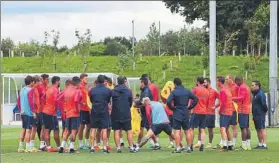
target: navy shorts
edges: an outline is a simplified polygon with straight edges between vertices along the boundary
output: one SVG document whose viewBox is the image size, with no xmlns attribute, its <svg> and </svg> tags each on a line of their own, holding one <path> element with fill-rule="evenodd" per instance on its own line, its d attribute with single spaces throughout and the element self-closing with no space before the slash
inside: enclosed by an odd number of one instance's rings
<svg viewBox="0 0 279 163">
<path fill-rule="evenodd" d="M 155 124 L 151 126 L 151 130 L 153 131 L 154 135 L 159 135 L 163 130 L 167 135 L 171 135 L 172 133 L 172 129 L 170 125 L 168 124 Z"/>
<path fill-rule="evenodd" d="M 57 117 L 58 116 L 53 116 L 53 126 L 52 130 L 59 130 L 59 123 Z"/>
<path fill-rule="evenodd" d="M 111 121 L 113 122 L 112 125 L 112 129 L 115 130 L 122 130 L 127 131 L 131 130 L 131 120 L 126 120 L 128 121 Z"/>
<path fill-rule="evenodd" d="M 145 129 L 149 130 L 149 128 L 148 121 L 146 117 L 142 117 L 141 122 L 141 128 L 145 128 Z"/>
<path fill-rule="evenodd" d="M 38 113 L 36 117 L 36 126 L 38 127 L 42 127 L 43 125 L 43 118 L 42 113 Z"/>
<path fill-rule="evenodd" d="M 231 120 L 232 116 L 224 115 L 221 114 L 220 117 L 220 127 L 228 128 L 230 125 Z"/>
<path fill-rule="evenodd" d="M 64 120 L 62 120 L 62 129 L 64 130 L 66 127 L 66 121 Z"/>
<path fill-rule="evenodd" d="M 189 119 L 179 120 L 178 120 L 174 118 L 173 117 L 173 121 L 172 126 L 173 124 L 172 128 L 175 130 L 181 130 L 181 128 L 184 130 L 188 130 L 189 128 Z"/>
<path fill-rule="evenodd" d="M 91 128 L 95 128 L 96 130 L 96 128 L 101 129 L 108 129 L 109 127 L 109 118 L 105 118 L 91 117 L 90 122 L 91 120 Z"/>
<path fill-rule="evenodd" d="M 42 113 L 43 121 L 43 127 L 44 125 L 45 129 L 49 129 L 50 130 L 54 129 L 54 124 L 53 119 L 54 121 L 53 115 L 49 115 L 44 113 Z"/>
<path fill-rule="evenodd" d="M 206 127 L 209 128 L 215 128 L 215 119 L 216 119 L 215 115 L 206 115 Z"/>
<path fill-rule="evenodd" d="M 80 118 L 79 116 L 80 120 L 80 124 L 90 124 L 90 112 L 88 111 L 80 111 Z"/>
<path fill-rule="evenodd" d="M 170 123 L 169 124 L 172 128 L 173 126 L 173 115 L 170 115 L 169 118 Z"/>
<path fill-rule="evenodd" d="M 80 125 L 79 117 L 69 117 L 71 118 L 67 118 L 65 122 L 65 128 L 69 130 L 70 131 L 74 130 L 78 130 L 78 129 Z"/>
<path fill-rule="evenodd" d="M 237 125 L 237 113 L 238 112 L 234 111 L 231 118 L 230 123 L 230 125 Z"/>
<path fill-rule="evenodd" d="M 262 119 L 256 119 L 252 120 L 254 121 L 255 128 L 256 130 L 265 129 L 265 119 L 261 118 Z"/>
<path fill-rule="evenodd" d="M 25 129 L 32 129 L 32 126 L 35 126 L 36 122 L 36 119 L 35 121 L 34 117 L 29 116 L 25 115 L 21 115 L 22 121 L 22 128 Z"/>
<path fill-rule="evenodd" d="M 241 128 L 249 128 L 249 114 L 238 114 L 238 120 L 240 129 Z"/>
<path fill-rule="evenodd" d="M 206 115 L 204 114 L 192 114 L 190 121 L 190 128 L 193 128 L 191 129 L 196 128 L 205 129 L 206 125 Z"/>
</svg>

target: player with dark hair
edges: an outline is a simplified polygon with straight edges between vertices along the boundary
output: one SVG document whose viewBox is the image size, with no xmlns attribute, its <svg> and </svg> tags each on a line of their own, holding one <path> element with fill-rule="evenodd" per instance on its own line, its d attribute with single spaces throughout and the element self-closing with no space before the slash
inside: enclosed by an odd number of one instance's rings
<svg viewBox="0 0 279 163">
<path fill-rule="evenodd" d="M 25 86 L 21 89 L 19 97 L 17 100 L 17 104 L 20 112 L 21 113 L 22 123 L 22 127 L 23 129 L 20 135 L 20 139 L 19 143 L 18 152 L 24 152 L 23 144 L 24 138 L 26 143 L 26 148 L 25 152 L 32 152 L 30 146 L 30 140 L 32 129 L 35 125 L 36 111 L 34 105 L 33 98 L 34 100 L 34 90 L 33 90 L 31 85 L 33 81 L 33 79 L 31 76 L 27 76 L 25 79 Z"/>
<path fill-rule="evenodd" d="M 232 97 L 231 91 L 224 86 L 225 80 L 225 78 L 220 76 L 218 77 L 217 78 L 217 85 L 220 89 L 220 93 L 219 97 L 220 101 L 220 108 L 219 112 L 220 116 L 220 128 L 222 143 L 223 147 L 220 151 L 222 152 L 230 150 L 232 150 L 233 146 L 232 139 L 231 135 L 229 131 L 230 122 L 233 114 L 233 110 Z"/>
<path fill-rule="evenodd" d="M 39 149 L 41 150 L 45 150 L 46 144 L 45 140 L 44 139 L 44 125 L 43 120 L 42 111 L 45 106 L 45 98 L 42 98 L 45 94 L 49 86 L 48 87 L 49 81 L 49 75 L 47 74 L 42 74 L 40 80 L 41 81 L 38 87 L 38 89 L 40 100 L 40 105 L 38 117 L 39 123 L 37 125 L 37 133 L 41 133 L 39 134 L 40 140 L 40 145 Z"/>
<path fill-rule="evenodd" d="M 253 149 L 267 149 L 266 138 L 265 119 L 268 108 L 266 102 L 266 97 L 262 89 L 261 90 L 261 85 L 259 81 L 253 81 L 251 87 L 252 92 L 253 94 L 252 109 L 253 119 L 257 133 L 259 144 Z"/>
<path fill-rule="evenodd" d="M 242 136 L 242 144 L 241 149 L 246 150 L 251 150 L 250 139 L 251 139 L 251 135 L 249 127 L 249 119 L 251 100 L 251 95 L 250 97 L 251 92 L 249 87 L 245 84 L 242 77 L 240 76 L 236 76 L 235 78 L 235 82 L 238 86 L 239 87 L 238 92 L 238 96 L 236 97 L 231 98 L 238 103 L 238 120 L 239 126 L 241 130 Z"/>
<path fill-rule="evenodd" d="M 198 97 L 198 104 L 194 107 L 193 112 L 192 116 L 191 114 L 190 125 L 190 130 L 191 140 L 190 138 L 191 146 L 191 150 L 193 149 L 192 146 L 194 138 L 194 130 L 195 128 L 199 128 L 201 144 L 199 148 L 199 151 L 203 151 L 204 149 L 205 130 L 206 124 L 206 117 L 209 99 L 209 91 L 203 86 L 204 80 L 204 78 L 202 77 L 198 77 L 197 80 L 196 85 L 197 83 L 197 87 L 194 88 L 192 92 Z"/>
<path fill-rule="evenodd" d="M 90 121 L 90 110 L 88 106 L 87 105 L 88 90 L 87 87 L 88 79 L 88 75 L 83 73 L 83 74 L 80 75 L 81 84 L 80 82 L 81 99 L 80 118 L 80 124 L 78 134 L 79 141 L 79 145 L 80 149 L 89 149 L 90 147 L 89 143 Z M 85 130 L 85 143 L 83 145 L 83 136 L 84 128 Z M 86 130 L 85 128 L 85 124 L 86 126 Z"/>
<path fill-rule="evenodd" d="M 79 102 L 81 98 L 81 95 L 79 87 L 80 82 L 80 78 L 78 77 L 73 77 L 72 80 L 71 85 L 67 87 L 64 91 L 64 93 L 59 96 L 57 100 L 60 101 L 64 101 L 64 110 L 66 114 L 66 124 L 65 131 L 63 134 L 63 138 L 59 151 L 59 153 L 63 153 L 68 138 L 71 134 L 70 141 L 70 153 L 78 153 L 74 148 L 77 132 L 78 129 L 80 124 L 79 121 L 80 110 L 79 109 Z"/>
<path fill-rule="evenodd" d="M 130 89 L 125 86 L 125 79 L 122 75 L 117 78 L 118 84 L 112 91 L 112 112 L 111 114 L 112 128 L 114 131 L 114 138 L 117 149 L 117 153 L 121 153 L 120 134 L 122 130 L 126 131 L 130 150 L 130 152 L 135 152 L 133 145 L 133 139 L 131 127 L 131 113 L 130 109 L 132 105 L 133 101 L 132 93 Z"/>
<path fill-rule="evenodd" d="M 182 84 L 182 82 L 179 78 L 175 78 L 174 81 L 175 87 L 174 91 L 171 92 L 167 100 L 167 104 L 170 109 L 173 110 L 173 128 L 175 131 L 175 138 L 176 148 L 174 152 L 175 153 L 181 153 L 182 149 L 181 148 L 181 128 L 182 128 L 186 136 L 187 144 L 187 152 L 191 152 L 191 146 L 190 148 L 191 142 L 190 143 L 191 136 L 189 131 L 189 110 L 193 109 L 197 104 L 198 102 L 198 98 L 192 92 L 187 89 L 186 90 Z M 193 101 L 189 107 L 188 104 L 191 99 Z"/>
<path fill-rule="evenodd" d="M 57 104 L 56 102 L 59 92 L 58 87 L 59 89 L 60 83 L 60 77 L 56 76 L 53 76 L 51 80 L 52 86 L 49 88 L 48 89 L 45 94 L 42 98 L 45 102 L 45 105 L 42 111 L 43 120 L 44 124 L 43 124 L 45 129 L 44 130 L 44 139 L 46 142 L 48 152 L 55 152 L 58 150 L 56 149 L 51 147 L 50 144 L 50 131 L 54 130 L 54 139 L 58 149 L 60 145 L 59 129 L 58 120 L 56 115 L 57 111 L 57 107 L 56 109 Z"/>
<path fill-rule="evenodd" d="M 90 90 L 89 94 L 90 100 L 92 104 L 91 117 L 91 143 L 92 147 L 91 148 L 90 153 L 94 153 L 95 151 L 94 145 L 95 135 L 96 129 L 101 129 L 102 131 L 101 132 L 104 145 L 105 145 L 103 151 L 105 153 L 109 153 L 109 152 L 106 145 L 108 140 L 107 137 L 107 130 L 109 126 L 109 112 L 108 105 L 110 101 L 111 97 L 111 90 L 104 85 L 105 78 L 104 75 L 99 75 L 97 79 L 98 83 L 95 87 Z"/>
</svg>

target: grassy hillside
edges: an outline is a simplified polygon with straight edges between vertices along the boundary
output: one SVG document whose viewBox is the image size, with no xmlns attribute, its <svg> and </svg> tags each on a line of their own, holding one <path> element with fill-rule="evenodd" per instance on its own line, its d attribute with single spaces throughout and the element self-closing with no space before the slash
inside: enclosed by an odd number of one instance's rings
<svg viewBox="0 0 279 163">
<path fill-rule="evenodd" d="M 134 71 L 131 66 L 122 72 L 117 69 L 117 57 L 107 56 L 102 57 L 90 57 L 86 58 L 87 64 L 87 73 L 100 72 L 112 72 L 116 74 L 122 74 L 128 77 L 137 77 L 144 73 L 149 73 L 151 76 L 154 82 L 161 86 L 168 80 L 173 80 L 174 77 L 179 77 L 183 80 L 183 84 L 191 89 L 194 85 L 195 77 L 203 75 L 203 64 L 201 56 L 189 56 L 181 57 L 181 62 L 178 61 L 178 57 L 174 56 L 154 57 L 143 57 L 142 61 L 138 58 L 136 62 L 136 70 Z M 49 73 L 54 72 L 53 59 L 52 57 L 40 58 L 42 57 L 24 58 L 19 57 L 15 58 L 3 58 L 3 65 L 2 69 L 4 73 L 18 73 L 45 72 Z M 245 63 L 253 58 L 241 56 L 235 57 L 225 57 L 217 57 L 217 76 L 230 73 L 234 75 L 240 75 L 245 76 Z M 60 56 L 56 58 L 57 68 L 56 72 L 63 73 L 67 73 L 82 72 L 84 67 L 81 57 L 72 57 Z M 249 69 L 247 84 L 256 79 L 262 82 L 264 90 L 268 90 L 268 58 L 261 58 L 256 65 L 254 64 L 254 68 Z M 164 64 L 167 64 L 166 77 L 166 81 L 163 80 L 163 72 L 162 68 Z M 170 60 L 172 60 L 173 66 L 173 70 L 170 69 Z M 209 74 L 209 70 L 207 70 L 207 77 Z"/>
</svg>

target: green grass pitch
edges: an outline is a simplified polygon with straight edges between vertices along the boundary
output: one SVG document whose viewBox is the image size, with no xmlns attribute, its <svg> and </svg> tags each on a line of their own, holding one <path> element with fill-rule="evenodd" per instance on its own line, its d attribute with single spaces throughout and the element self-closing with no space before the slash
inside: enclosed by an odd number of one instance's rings
<svg viewBox="0 0 279 163">
<path fill-rule="evenodd" d="M 82 150 L 80 154 L 75 154 L 63 153 L 65 154 L 43 152 L 33 153 L 17 153 L 18 139 L 21 129 L 13 127 L 14 128 L 2 128 L 1 135 L 1 162 L 6 163 L 79 163 L 77 162 L 84 163 L 98 163 L 96 162 L 105 163 L 143 163 L 147 162 L 152 163 L 166 163 L 170 162 L 172 163 L 176 162 L 183 163 L 181 162 L 202 163 L 272 163 L 277 163 L 279 160 L 278 150 L 279 144 L 278 138 L 279 128 L 271 128 L 267 129 L 268 150 L 236 151 L 227 152 L 223 153 L 213 149 L 205 149 L 204 153 L 196 150 L 190 154 L 185 153 L 177 154 L 171 153 L 172 149 L 167 148 L 169 142 L 168 137 L 164 134 L 160 134 L 160 141 L 162 149 L 158 151 L 154 151 L 147 148 L 146 146 L 142 148 L 140 152 L 136 153 L 129 153 L 127 149 L 123 149 L 121 154 L 116 153 L 113 149 L 110 154 L 104 154 L 100 151 L 90 155 L 89 150 Z M 252 130 L 252 148 L 257 145 L 256 131 Z M 218 129 L 215 130 L 214 145 L 220 142 L 220 135 Z M 240 146 L 241 141 L 239 132 L 237 143 L 237 146 Z M 113 140 L 111 137 L 111 145 L 113 145 Z M 55 140 L 50 140 L 53 145 Z M 125 141 L 125 146 L 127 146 L 127 141 Z M 36 141 L 36 145 L 38 145 L 38 141 Z"/>
</svg>

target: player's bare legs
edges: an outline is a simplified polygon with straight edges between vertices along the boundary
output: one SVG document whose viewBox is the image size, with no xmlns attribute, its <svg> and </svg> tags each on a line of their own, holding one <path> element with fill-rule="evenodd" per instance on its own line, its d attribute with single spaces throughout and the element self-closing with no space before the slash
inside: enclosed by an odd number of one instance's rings
<svg viewBox="0 0 279 163">
<path fill-rule="evenodd" d="M 208 128 L 209 142 L 211 145 L 213 140 L 214 136 L 214 133 L 213 128 Z"/>
<path fill-rule="evenodd" d="M 96 136 L 96 146 L 100 148 L 101 144 L 101 129 L 97 129 Z"/>
<path fill-rule="evenodd" d="M 191 139 L 191 135 L 189 131 L 190 130 L 184 130 L 186 140 L 187 146 L 187 151 L 190 152 L 191 150 L 191 145 L 190 141 Z"/>
<path fill-rule="evenodd" d="M 95 144 L 95 133 L 96 133 L 96 129 L 94 128 L 91 129 L 91 136 L 90 137 L 91 138 L 91 151 L 90 151 L 92 154 L 95 151 L 94 144 Z M 96 134 L 96 137 L 97 137 L 97 134 Z M 98 132 L 97 133 L 98 133 Z"/>
<path fill-rule="evenodd" d="M 85 126 L 85 124 L 80 124 L 80 126 L 78 130 L 78 134 L 79 144 L 80 149 L 84 148 L 83 147 L 83 134 Z"/>
<path fill-rule="evenodd" d="M 54 130 L 53 133 L 54 135 L 54 139 L 56 143 L 57 147 L 60 147 L 61 144 L 60 143 L 59 130 L 58 128 L 58 130 Z"/>
<path fill-rule="evenodd" d="M 37 150 L 35 147 L 35 143 L 34 145 L 35 141 L 35 137 L 37 132 L 37 128 L 34 124 L 34 126 L 32 126 L 32 128 L 30 140 L 30 147 L 32 152 L 36 152 Z"/>
<path fill-rule="evenodd" d="M 136 150 L 140 149 L 139 148 L 139 144 L 140 144 L 143 137 L 144 129 L 142 126 L 140 129 L 140 134 L 139 132 L 138 138 L 137 145 L 136 143 L 137 149 Z"/>
<path fill-rule="evenodd" d="M 102 129 L 102 136 L 104 147 L 104 152 L 105 150 L 106 152 L 107 148 L 106 144 L 108 144 L 108 139 L 107 135 L 109 135 L 107 133 L 108 129 Z"/>
<path fill-rule="evenodd" d="M 47 148 L 50 149 L 51 148 L 50 143 L 50 130 L 48 129 L 44 129 L 44 139 L 46 143 Z"/>
<path fill-rule="evenodd" d="M 226 151 L 227 151 L 228 147 L 228 143 L 227 130 L 225 127 L 221 127 L 220 129 L 222 142 L 223 146 L 223 148 L 219 151 L 223 151 L 221 152 Z"/>
<path fill-rule="evenodd" d="M 247 133 L 246 142 L 247 150 L 251 150 L 251 142 L 250 144 L 251 136 L 251 132 L 249 128 L 246 129 Z"/>
<path fill-rule="evenodd" d="M 194 145 L 194 148 L 200 148 L 201 144 L 201 133 L 199 129 L 198 136 L 198 141 L 196 145 Z"/>
<path fill-rule="evenodd" d="M 181 147 L 181 141 L 182 143 L 181 136 L 181 130 L 175 130 L 175 137 L 174 135 L 176 147 L 176 151 L 179 151 Z"/>
<path fill-rule="evenodd" d="M 43 125 L 41 128 L 40 141 L 40 148 L 38 149 L 42 150 L 46 147 L 45 138 L 44 133 L 45 135 L 45 129 Z"/>
<path fill-rule="evenodd" d="M 24 149 L 23 144 L 26 132 L 26 129 L 22 129 L 22 132 L 21 130 L 19 141 L 18 152 L 24 152 Z"/>
<path fill-rule="evenodd" d="M 30 140 L 32 129 L 26 129 L 25 136 L 26 148 L 25 152 L 30 152 Z"/>
<path fill-rule="evenodd" d="M 90 146 L 89 142 L 90 128 L 90 124 L 88 124 L 86 125 L 85 134 L 85 146 L 89 148 Z"/>
<path fill-rule="evenodd" d="M 199 129 L 201 141 L 200 151 L 203 151 L 204 146 L 205 134 L 206 136 L 205 132 L 205 129 Z"/>
<path fill-rule="evenodd" d="M 233 140 L 233 146 L 235 147 L 236 146 L 236 142 L 238 134 L 238 129 L 236 125 L 232 125 L 233 137 L 232 142 Z"/>
</svg>

